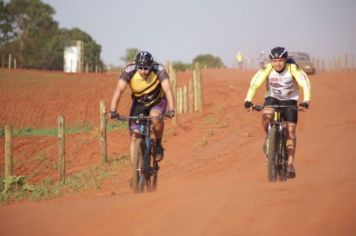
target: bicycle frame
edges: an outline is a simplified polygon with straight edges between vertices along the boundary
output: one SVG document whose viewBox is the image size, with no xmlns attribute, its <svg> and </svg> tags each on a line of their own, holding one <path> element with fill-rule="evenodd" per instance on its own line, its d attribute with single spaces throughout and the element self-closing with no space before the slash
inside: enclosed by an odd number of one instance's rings
<svg viewBox="0 0 356 236">
<path fill-rule="evenodd" d="M 152 157 L 152 167 L 151 164 L 152 147 L 153 145 L 151 137 L 151 129 L 152 119 L 161 119 L 161 117 L 157 117 L 145 116 L 141 114 L 137 116 L 130 116 L 126 118 L 122 117 L 121 120 L 134 120 L 138 124 L 139 128 L 139 136 L 137 141 L 139 142 L 139 147 L 135 147 L 140 149 L 140 157 L 133 157 L 133 162 L 138 162 L 141 164 L 140 167 L 133 171 L 133 175 L 138 174 L 139 176 L 138 183 L 136 182 L 138 178 L 133 178 L 133 188 L 135 192 L 143 192 L 146 184 L 147 191 L 155 190 L 157 183 L 157 178 L 159 167 L 158 163 Z M 138 167 L 137 163 L 133 163 L 134 168 Z M 153 175 L 153 183 L 151 183 L 151 178 Z"/>
<path fill-rule="evenodd" d="M 268 124 L 267 152 L 266 152 L 268 160 L 268 179 L 271 183 L 277 180 L 277 176 L 279 176 L 279 180 L 284 181 L 287 179 L 287 169 L 288 157 L 286 143 L 286 136 L 283 118 L 281 116 L 281 109 L 285 108 L 286 109 L 296 109 L 296 106 L 271 105 L 273 106 L 267 106 L 274 109 L 273 114 L 272 120 Z M 265 107 L 260 106 L 256 106 L 252 109 L 259 111 Z"/>
</svg>

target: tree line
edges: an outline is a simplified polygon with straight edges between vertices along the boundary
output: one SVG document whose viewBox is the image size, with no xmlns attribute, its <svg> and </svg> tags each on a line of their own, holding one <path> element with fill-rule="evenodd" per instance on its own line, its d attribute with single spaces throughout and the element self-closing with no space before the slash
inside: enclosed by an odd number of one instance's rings
<svg viewBox="0 0 356 236">
<path fill-rule="evenodd" d="M 199 63 L 200 66 L 204 68 L 220 68 L 225 67 L 224 63 L 222 61 L 219 57 L 214 56 L 210 54 L 201 54 L 197 56 L 192 60 L 192 63 L 188 63 L 180 61 L 173 61 L 172 63 L 173 67 L 176 71 L 180 71 L 193 70 L 195 65 L 195 63 Z M 140 51 L 138 48 L 127 48 L 126 51 L 126 56 L 119 58 L 126 63 L 134 62 L 136 54 Z"/>
<path fill-rule="evenodd" d="M 78 40 L 83 41 L 84 45 L 83 63 L 93 66 L 88 69 L 93 72 L 95 65 L 103 68 L 103 63 L 100 57 L 101 51 L 101 45 L 97 44 L 90 35 L 78 28 L 67 29 L 65 28 L 59 28 L 58 22 L 53 19 L 55 12 L 54 8 L 48 4 L 44 3 L 40 0 L 11 0 L 6 3 L 2 0 L 0 0 L 0 53 L 2 62 L 6 61 L 7 57 L 11 54 L 12 58 L 16 59 L 18 69 L 19 68 L 44 69 L 49 70 L 63 70 L 64 58 L 63 54 L 65 46 L 70 46 L 72 42 Z"/>
<path fill-rule="evenodd" d="M 16 59 L 17 68 L 41 69 L 50 70 L 62 70 L 64 63 L 64 48 L 71 45 L 72 41 L 83 40 L 84 46 L 83 65 L 89 65 L 89 71 L 94 71 L 96 67 L 104 68 L 104 65 L 100 57 L 101 53 L 101 45 L 97 44 L 90 35 L 78 28 L 67 29 L 65 28 L 59 28 L 58 22 L 53 19 L 55 12 L 54 8 L 48 4 L 44 3 L 40 0 L 11 0 L 6 3 L 2 0 L 0 0 L 0 59 L 3 67 L 6 63 L 10 54 L 12 59 Z M 177 71 L 192 70 L 196 61 L 203 67 L 209 68 L 218 67 L 225 67 L 220 58 L 209 54 L 203 54 L 195 57 L 191 63 L 186 63 L 179 61 L 173 62 L 174 67 Z M 136 48 L 127 48 L 125 56 L 120 58 L 125 62 L 133 61 L 135 56 L 139 50 Z"/>
</svg>

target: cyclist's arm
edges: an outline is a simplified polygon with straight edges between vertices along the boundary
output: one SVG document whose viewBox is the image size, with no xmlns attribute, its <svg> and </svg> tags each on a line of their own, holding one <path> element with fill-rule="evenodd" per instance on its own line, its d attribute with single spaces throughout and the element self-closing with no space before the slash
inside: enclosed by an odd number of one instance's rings
<svg viewBox="0 0 356 236">
<path fill-rule="evenodd" d="M 110 107 L 110 111 L 116 111 L 117 105 L 119 104 L 120 100 L 121 97 L 124 91 L 127 86 L 128 82 L 125 80 L 121 78 L 120 78 L 117 83 L 117 85 L 113 95 Z"/>
<path fill-rule="evenodd" d="M 302 87 L 303 91 L 304 100 L 305 102 L 309 102 L 311 98 L 311 86 L 308 77 L 304 71 L 300 69 L 296 66 L 292 64 L 291 67 L 291 72 L 293 76 L 297 82 L 300 87 Z"/>
<path fill-rule="evenodd" d="M 167 99 L 168 107 L 168 109 L 166 110 L 170 111 L 174 110 L 174 106 L 175 102 L 174 103 L 174 98 L 171 85 L 169 79 L 163 79 L 165 80 L 161 81 L 161 85 Z"/>
<path fill-rule="evenodd" d="M 266 67 L 262 68 L 255 74 L 251 80 L 249 89 L 248 90 L 245 100 L 246 101 L 252 101 L 253 98 L 256 92 L 260 87 L 266 80 L 271 69 L 272 65 L 270 64 L 269 63 Z"/>
</svg>

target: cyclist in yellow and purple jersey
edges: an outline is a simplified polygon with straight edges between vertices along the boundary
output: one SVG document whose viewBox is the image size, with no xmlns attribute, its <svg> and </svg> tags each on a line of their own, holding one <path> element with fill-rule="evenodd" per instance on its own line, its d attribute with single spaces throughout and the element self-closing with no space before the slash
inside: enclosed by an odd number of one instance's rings
<svg viewBox="0 0 356 236">
<path fill-rule="evenodd" d="M 247 109 L 251 109 L 253 105 L 252 100 L 258 88 L 263 84 L 267 83 L 267 93 L 266 93 L 262 120 L 262 124 L 266 135 L 268 131 L 268 124 L 272 118 L 273 110 L 274 109 L 268 106 L 275 105 L 292 105 L 297 106 L 299 96 L 298 91 L 298 87 L 303 88 L 303 102 L 298 105 L 308 110 L 311 96 L 311 88 L 309 80 L 305 72 L 299 68 L 296 64 L 287 62 L 288 54 L 287 50 L 282 47 L 277 47 L 272 49 L 270 55 L 271 63 L 268 64 L 260 69 L 252 78 L 245 100 L 244 107 Z M 298 109 L 282 109 L 282 114 L 286 122 L 287 136 L 288 165 L 287 172 L 289 178 L 295 178 L 294 160 L 296 145 L 296 127 L 298 119 Z M 264 152 L 266 148 L 266 142 L 265 140 Z"/>
<path fill-rule="evenodd" d="M 119 117 L 119 115 L 116 110 L 122 95 L 128 84 L 130 86 L 132 93 L 132 104 L 130 114 L 130 116 L 136 116 L 140 114 L 149 115 L 154 117 L 164 115 L 172 118 L 174 115 L 174 98 L 168 74 L 162 65 L 155 62 L 151 54 L 146 51 L 141 51 L 136 55 L 135 62 L 126 66 L 119 79 L 111 102 L 110 111 L 110 118 L 115 119 Z M 155 157 L 156 161 L 161 161 L 164 156 L 164 149 L 161 144 L 164 128 L 164 124 L 163 119 L 152 119 L 152 128 L 156 139 L 155 152 Z M 138 126 L 134 121 L 130 121 L 129 125 L 130 135 L 130 147 L 131 161 L 132 159 L 135 140 L 139 134 Z"/>
</svg>

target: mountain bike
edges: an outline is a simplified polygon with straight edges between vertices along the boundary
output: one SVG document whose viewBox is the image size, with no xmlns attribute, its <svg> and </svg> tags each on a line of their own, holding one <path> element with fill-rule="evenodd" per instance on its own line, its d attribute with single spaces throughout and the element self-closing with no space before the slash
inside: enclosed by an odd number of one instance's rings
<svg viewBox="0 0 356 236">
<path fill-rule="evenodd" d="M 137 116 L 133 116 L 125 117 L 120 115 L 119 121 L 126 121 L 133 120 L 139 127 L 139 135 L 136 139 L 134 145 L 133 157 L 132 164 L 133 165 L 132 172 L 131 187 L 135 193 L 142 193 L 146 190 L 147 192 L 156 191 L 157 187 L 158 175 L 159 167 L 158 163 L 155 159 L 155 155 L 154 151 L 155 145 L 155 140 L 151 136 L 151 129 L 152 119 L 163 119 L 163 116 L 146 116 L 142 114 Z"/>
<path fill-rule="evenodd" d="M 275 108 L 274 109 L 272 120 L 268 123 L 268 129 L 266 153 L 268 161 L 268 180 L 269 182 L 281 181 L 287 181 L 287 176 L 288 154 L 286 145 L 287 133 L 284 123 L 283 116 L 281 116 L 281 109 L 299 109 L 295 106 L 277 105 L 272 105 L 267 107 Z M 255 105 L 251 108 L 257 111 L 261 111 L 264 107 L 259 105 Z"/>
</svg>

